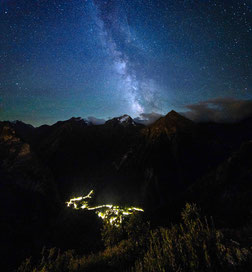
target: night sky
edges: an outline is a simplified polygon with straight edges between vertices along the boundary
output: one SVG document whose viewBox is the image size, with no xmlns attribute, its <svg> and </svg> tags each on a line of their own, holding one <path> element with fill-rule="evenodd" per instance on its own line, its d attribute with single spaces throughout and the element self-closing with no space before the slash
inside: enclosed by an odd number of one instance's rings
<svg viewBox="0 0 252 272">
<path fill-rule="evenodd" d="M 88 117 L 92 116 L 105 119 L 127 113 L 135 118 L 143 114 L 152 112 L 164 114 L 173 109 L 180 112 L 185 110 L 187 105 L 220 98 L 239 99 L 252 99 L 252 0 L 224 0 L 220 1 L 206 0 L 85 0 L 0 0 L 0 120 L 21 120 L 34 125 L 49 124 L 75 116 Z"/>
</svg>

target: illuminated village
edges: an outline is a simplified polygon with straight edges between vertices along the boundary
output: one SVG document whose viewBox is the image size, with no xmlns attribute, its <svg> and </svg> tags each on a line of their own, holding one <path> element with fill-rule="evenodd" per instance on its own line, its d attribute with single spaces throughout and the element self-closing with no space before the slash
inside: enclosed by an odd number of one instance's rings
<svg viewBox="0 0 252 272">
<path fill-rule="evenodd" d="M 121 224 L 124 217 L 130 215 L 131 215 L 135 212 L 144 212 L 144 210 L 140 208 L 136 207 L 121 207 L 117 205 L 109 204 L 94 206 L 89 206 L 88 200 L 91 199 L 94 192 L 95 191 L 91 190 L 88 195 L 70 199 L 70 201 L 66 202 L 67 206 L 73 208 L 77 210 L 81 209 L 86 210 L 94 210 L 98 216 L 104 220 L 109 220 L 110 224 L 112 224 L 116 225 Z"/>
</svg>

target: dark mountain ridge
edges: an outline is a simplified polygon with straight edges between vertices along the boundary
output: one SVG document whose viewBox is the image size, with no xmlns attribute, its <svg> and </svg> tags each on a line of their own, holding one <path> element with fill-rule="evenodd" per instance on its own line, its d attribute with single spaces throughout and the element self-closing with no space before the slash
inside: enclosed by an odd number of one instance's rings
<svg viewBox="0 0 252 272">
<path fill-rule="evenodd" d="M 21 122 L 9 123 L 19 137 L 29 144 L 42 162 L 51 169 L 57 184 L 60 184 L 60 189 L 65 197 L 72 192 L 70 185 L 76 183 L 79 191 L 79 185 L 90 183 L 94 185 L 103 186 L 109 177 L 111 184 L 115 180 L 124 180 L 124 176 L 134 184 L 135 178 L 145 180 L 145 175 L 150 176 L 146 179 L 163 180 L 169 190 L 174 186 L 176 191 L 184 188 L 215 167 L 226 158 L 244 142 L 252 138 L 251 118 L 235 124 L 221 124 L 211 123 L 197 124 L 172 110 L 166 115 L 147 127 L 136 123 L 130 116 L 126 115 L 109 120 L 103 125 L 94 125 L 79 117 L 59 122 L 51 126 L 43 126 L 36 128 Z"/>
<path fill-rule="evenodd" d="M 1 207 L 5 207 L 3 213 L 5 232 L 10 234 L 2 241 L 5 246 L 14 232 L 18 242 L 8 243 L 11 251 L 11 243 L 19 252 L 16 260 L 20 261 L 25 255 L 29 256 L 29 250 L 21 254 L 22 243 L 26 244 L 26 248 L 38 250 L 44 244 L 65 246 L 66 248 L 79 247 L 81 238 L 92 243 L 89 227 L 96 229 L 99 224 L 91 215 L 89 225 L 81 216 L 73 218 L 73 214 L 66 210 L 64 202 L 73 196 L 86 194 L 89 190 L 94 189 L 96 193 L 95 203 L 118 203 L 142 206 L 154 224 L 167 224 L 171 218 L 175 218 L 186 201 L 198 202 L 210 215 L 216 215 L 217 222 L 224 226 L 228 222 L 236 226 L 248 222 L 252 204 L 250 200 L 252 189 L 250 185 L 251 179 L 251 157 L 249 152 L 252 138 L 252 117 L 235 124 L 196 123 L 172 111 L 149 126 L 138 124 L 128 115 L 114 118 L 101 125 L 95 125 L 80 118 L 74 118 L 64 121 L 60 121 L 51 126 L 46 125 L 36 128 L 21 122 L 0 122 L 0 159 Z M 32 240 L 24 242 L 23 237 L 30 227 L 34 228 L 32 233 L 38 244 L 31 246 Z M 87 229 L 86 233 L 80 232 L 79 225 Z M 65 244 L 62 245 L 61 235 L 65 236 Z M 234 219 L 230 219 L 235 208 Z M 12 225 L 21 231 L 14 230 Z M 240 214 L 244 217 L 242 222 Z M 75 234 L 71 233 L 74 228 Z"/>
</svg>

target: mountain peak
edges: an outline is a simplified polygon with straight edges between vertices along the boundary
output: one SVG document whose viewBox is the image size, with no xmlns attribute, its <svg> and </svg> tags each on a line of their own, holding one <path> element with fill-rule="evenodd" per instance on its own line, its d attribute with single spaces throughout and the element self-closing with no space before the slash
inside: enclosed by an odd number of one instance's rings
<svg viewBox="0 0 252 272">
<path fill-rule="evenodd" d="M 170 113 L 169 111 L 167 115 L 172 116 L 170 115 L 175 116 L 182 116 L 180 114 L 173 110 L 170 111 Z"/>
<path fill-rule="evenodd" d="M 174 124 L 176 123 L 178 125 L 183 123 L 184 124 L 191 124 L 194 122 L 190 120 L 177 112 L 173 110 L 171 111 L 165 116 L 159 119 L 159 120 L 163 119 L 161 120 L 166 120 L 166 122 L 170 122 L 168 123 L 174 122 Z"/>
<path fill-rule="evenodd" d="M 74 122 L 78 123 L 78 122 L 88 125 L 90 124 L 90 122 L 86 120 L 81 117 L 73 117 L 70 119 L 66 121 L 69 122 Z"/>
<path fill-rule="evenodd" d="M 106 122 L 105 124 L 114 126 L 118 126 L 119 125 L 125 127 L 132 126 L 136 126 L 137 124 L 135 122 L 129 115 L 125 114 L 119 117 L 116 117 L 107 121 Z"/>
<path fill-rule="evenodd" d="M 174 134 L 179 131 L 187 131 L 194 126 L 194 122 L 190 120 L 176 112 L 177 111 L 171 110 L 166 116 L 162 117 L 155 122 L 155 123 L 150 126 L 150 133 L 151 137 L 155 137 L 160 135 L 163 134 L 170 135 Z"/>
<path fill-rule="evenodd" d="M 189 120 L 177 112 L 173 110 L 172 110 L 164 117 L 173 118 L 182 119 L 186 119 Z"/>
<path fill-rule="evenodd" d="M 135 122 L 133 120 L 129 115 L 125 114 L 124 115 L 117 118 L 119 121 L 119 122 L 124 123 L 122 122 L 130 123 Z"/>
<path fill-rule="evenodd" d="M 69 119 L 64 121 L 59 121 L 52 126 L 70 126 L 68 125 L 73 126 L 87 126 L 92 124 L 92 123 L 80 117 L 73 117 Z"/>
<path fill-rule="evenodd" d="M 83 118 L 79 117 L 73 117 L 69 120 L 72 121 L 78 121 L 76 122 L 80 121 L 83 121 Z"/>
<path fill-rule="evenodd" d="M 25 127 L 34 128 L 32 125 L 24 123 L 23 121 L 18 120 L 14 120 L 9 122 L 12 126 L 20 126 L 18 127 L 22 126 Z"/>
</svg>

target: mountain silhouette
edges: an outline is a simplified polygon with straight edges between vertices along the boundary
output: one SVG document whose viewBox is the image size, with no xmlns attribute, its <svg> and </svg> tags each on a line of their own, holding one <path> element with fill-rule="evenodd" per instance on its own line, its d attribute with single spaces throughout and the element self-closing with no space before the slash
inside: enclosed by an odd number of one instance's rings
<svg viewBox="0 0 252 272">
<path fill-rule="evenodd" d="M 128 115 L 113 118 L 101 125 L 95 125 L 79 117 L 74 117 L 65 121 L 60 121 L 50 126 L 44 125 L 37 128 L 19 121 L 11 122 L 0 122 L 0 175 L 1 187 L 0 198 L 5 235 L 2 239 L 2 253 L 8 263 L 8 251 L 17 250 L 15 265 L 30 254 L 45 245 L 59 245 L 64 248 L 81 247 L 80 241 L 86 240 L 88 250 L 93 247 L 91 233 L 95 228 L 99 234 L 99 224 L 93 216 L 87 213 L 88 221 L 77 215 L 70 213 L 65 207 L 65 201 L 73 196 L 86 194 L 91 188 L 96 191 L 95 203 L 115 203 L 127 205 L 141 205 L 154 224 L 168 224 L 168 218 L 176 218 L 186 201 L 196 202 L 210 214 L 215 216 L 220 225 L 225 226 L 229 224 L 236 226 L 247 223 L 249 218 L 245 216 L 252 208 L 251 197 L 251 163 L 252 117 L 235 124 L 196 123 L 173 110 L 152 124 L 147 126 L 137 123 Z M 14 234 L 16 242 L 8 243 Z M 82 226 L 87 231 L 81 232 L 78 226 Z M 62 234 L 66 237 L 63 242 L 61 238 Z M 27 250 L 22 250 L 25 243 Z M 70 232 L 74 229 L 75 233 Z"/>
</svg>

